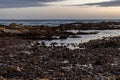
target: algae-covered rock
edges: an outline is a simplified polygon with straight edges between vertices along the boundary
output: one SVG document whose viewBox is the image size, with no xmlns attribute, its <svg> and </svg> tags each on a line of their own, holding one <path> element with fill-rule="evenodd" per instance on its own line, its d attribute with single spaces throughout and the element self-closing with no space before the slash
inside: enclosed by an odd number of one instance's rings
<svg viewBox="0 0 120 80">
<path fill-rule="evenodd" d="M 17 26 L 17 24 L 15 23 L 11 23 L 11 25 L 10 23 L 8 27 L 12 29 L 16 28 Z"/>
</svg>

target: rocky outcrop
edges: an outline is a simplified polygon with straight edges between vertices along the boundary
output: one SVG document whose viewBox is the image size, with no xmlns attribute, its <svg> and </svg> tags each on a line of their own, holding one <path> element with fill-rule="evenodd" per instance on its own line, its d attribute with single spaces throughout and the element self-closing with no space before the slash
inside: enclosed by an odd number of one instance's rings
<svg viewBox="0 0 120 80">
<path fill-rule="evenodd" d="M 17 29 L 24 27 L 24 25 L 22 24 L 10 23 L 12 24 L 9 24 L 8 28 L 13 29 L 19 28 Z"/>
<path fill-rule="evenodd" d="M 71 37 L 72 36 L 77 38 L 77 35 L 82 35 L 97 34 L 97 32 L 89 32 L 91 33 L 85 32 L 79 32 L 81 31 L 77 32 L 79 33 L 67 32 L 67 30 L 89 30 L 87 29 L 94 30 L 92 29 L 96 30 L 95 29 L 99 30 L 110 29 L 119 29 L 120 27 L 116 27 L 118 28 L 114 27 L 118 25 L 120 24 L 119 22 L 114 23 L 112 22 L 103 22 L 99 23 L 77 23 L 65 24 L 61 24 L 61 25 L 56 27 L 42 26 L 26 26 L 22 24 L 11 23 L 10 25 L 6 27 L 7 26 L 1 26 L 0 29 L 0 36 L 13 37 L 15 37 L 25 39 L 31 39 L 36 40 L 34 39 L 42 40 L 46 40 L 59 39 L 54 36 L 60 37 L 58 38 L 61 39 L 66 39 Z M 111 25 L 115 25 L 115 26 L 111 26 Z"/>
</svg>

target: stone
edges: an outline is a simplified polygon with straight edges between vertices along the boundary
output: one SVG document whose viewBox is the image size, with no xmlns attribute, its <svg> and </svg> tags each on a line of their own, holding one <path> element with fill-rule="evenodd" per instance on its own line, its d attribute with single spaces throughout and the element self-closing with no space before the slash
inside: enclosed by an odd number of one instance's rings
<svg viewBox="0 0 120 80">
<path fill-rule="evenodd" d="M 17 27 L 17 24 L 15 23 L 11 23 L 10 25 L 9 23 L 9 28 L 13 29 Z"/>
<path fill-rule="evenodd" d="M 8 66 L 7 69 L 9 71 L 14 71 L 21 72 L 21 70 L 19 66 Z"/>
</svg>

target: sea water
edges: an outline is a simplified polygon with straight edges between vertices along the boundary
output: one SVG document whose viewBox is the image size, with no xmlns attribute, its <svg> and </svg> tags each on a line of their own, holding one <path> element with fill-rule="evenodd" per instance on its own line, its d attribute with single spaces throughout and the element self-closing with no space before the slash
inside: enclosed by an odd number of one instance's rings
<svg viewBox="0 0 120 80">
<path fill-rule="evenodd" d="M 0 20 L 0 25 L 9 25 L 11 23 L 15 23 L 20 24 L 21 23 L 25 25 L 40 25 L 53 26 L 57 26 L 61 24 L 74 23 L 81 23 L 79 22 L 88 23 L 96 23 L 104 21 L 109 22 L 120 22 L 120 20 L 118 19 L 83 19 L 85 20 L 77 19 L 50 19 L 46 20 L 48 19 L 45 19 L 41 20 L 43 19 L 38 20 L 34 20 L 30 19 L 32 20 L 28 19 L 30 20 Z"/>
</svg>

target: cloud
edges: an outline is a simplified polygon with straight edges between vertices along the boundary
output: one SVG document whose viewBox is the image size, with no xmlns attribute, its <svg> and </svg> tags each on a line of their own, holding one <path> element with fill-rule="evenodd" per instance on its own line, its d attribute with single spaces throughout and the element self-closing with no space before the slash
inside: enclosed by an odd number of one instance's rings
<svg viewBox="0 0 120 80">
<path fill-rule="evenodd" d="M 107 7 L 116 7 L 120 6 L 120 0 L 113 0 L 111 1 L 107 1 L 96 3 L 91 3 L 80 5 L 78 6 L 94 6 Z"/>
<path fill-rule="evenodd" d="M 28 7 L 36 7 L 45 6 L 49 6 L 45 3 L 55 2 L 62 1 L 64 0 L 0 0 L 0 8 L 15 8 Z"/>
</svg>

